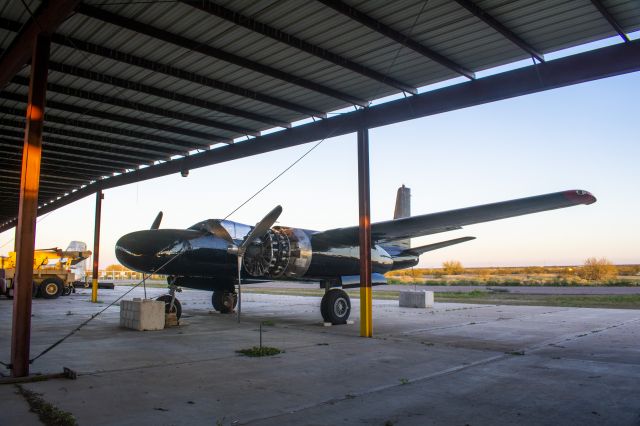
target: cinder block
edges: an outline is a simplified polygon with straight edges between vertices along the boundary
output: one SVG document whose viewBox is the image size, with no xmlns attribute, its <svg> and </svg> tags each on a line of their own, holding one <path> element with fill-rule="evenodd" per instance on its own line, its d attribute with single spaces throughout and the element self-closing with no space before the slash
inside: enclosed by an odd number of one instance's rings
<svg viewBox="0 0 640 426">
<path fill-rule="evenodd" d="M 434 295 L 433 291 L 401 291 L 399 298 L 399 307 L 422 308 L 433 307 L 434 301 Z"/>
<path fill-rule="evenodd" d="M 121 326 L 141 331 L 146 330 L 160 330 L 164 329 L 165 323 L 165 306 L 164 302 L 149 300 L 142 300 L 138 298 L 132 300 L 123 300 L 120 305 L 120 322 Z"/>
</svg>

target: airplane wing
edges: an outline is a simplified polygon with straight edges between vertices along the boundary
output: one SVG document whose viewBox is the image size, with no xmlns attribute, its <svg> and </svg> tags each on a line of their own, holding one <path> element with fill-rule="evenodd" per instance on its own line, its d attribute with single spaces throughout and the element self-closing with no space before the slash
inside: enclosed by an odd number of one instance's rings
<svg viewBox="0 0 640 426">
<path fill-rule="evenodd" d="M 587 191 L 579 190 L 566 191 L 477 206 L 375 223 L 371 225 L 372 239 L 373 243 L 382 243 L 454 230 L 461 229 L 462 226 L 567 207 L 583 204 L 593 204 L 597 199 Z M 344 228 L 338 228 L 319 232 L 312 235 L 313 246 L 318 248 L 329 247 L 359 245 L 359 231 L 358 226 Z"/>
</svg>

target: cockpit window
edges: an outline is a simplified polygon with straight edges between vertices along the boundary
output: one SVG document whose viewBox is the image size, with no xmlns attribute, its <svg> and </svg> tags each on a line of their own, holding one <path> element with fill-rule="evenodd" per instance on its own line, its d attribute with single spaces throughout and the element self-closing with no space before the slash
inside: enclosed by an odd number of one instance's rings
<svg viewBox="0 0 640 426">
<path fill-rule="evenodd" d="M 222 226 L 228 232 L 232 239 L 237 240 L 243 240 L 247 236 L 251 229 L 251 227 L 244 224 L 238 223 L 231 221 L 215 219 L 209 219 L 211 220 L 218 221 Z M 207 221 L 202 221 L 193 225 L 188 229 L 199 231 L 207 231 L 207 227 L 205 225 Z"/>
</svg>

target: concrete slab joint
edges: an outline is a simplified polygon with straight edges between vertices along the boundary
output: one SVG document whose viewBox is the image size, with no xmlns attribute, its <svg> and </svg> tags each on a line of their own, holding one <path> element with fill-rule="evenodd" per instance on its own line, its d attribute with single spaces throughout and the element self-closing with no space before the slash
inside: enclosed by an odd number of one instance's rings
<svg viewBox="0 0 640 426">
<path fill-rule="evenodd" d="M 418 308 L 429 308 L 433 307 L 434 303 L 434 291 L 401 291 L 399 297 L 399 307 Z"/>
<path fill-rule="evenodd" d="M 123 300 L 120 304 L 120 326 L 140 331 L 149 330 L 161 330 L 165 328 L 165 303 L 160 301 L 150 300 L 142 300 L 138 298 L 131 300 Z"/>
</svg>

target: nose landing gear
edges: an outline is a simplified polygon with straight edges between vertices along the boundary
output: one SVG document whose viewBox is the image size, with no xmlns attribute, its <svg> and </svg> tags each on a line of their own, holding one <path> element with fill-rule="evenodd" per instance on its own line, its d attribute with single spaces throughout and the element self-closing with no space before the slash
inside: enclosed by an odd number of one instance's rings
<svg viewBox="0 0 640 426">
<path fill-rule="evenodd" d="M 156 298 L 157 301 L 161 301 L 165 303 L 165 313 L 175 313 L 177 319 L 180 319 L 182 311 L 181 304 L 175 295 L 176 292 L 180 292 L 183 290 L 170 282 L 169 284 L 169 294 L 163 295 Z"/>
</svg>

